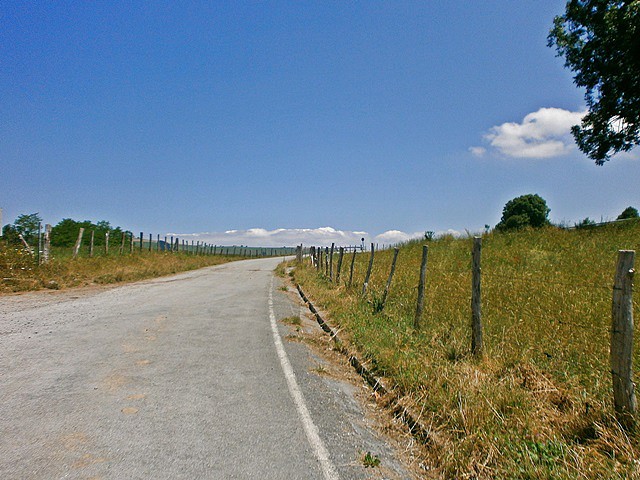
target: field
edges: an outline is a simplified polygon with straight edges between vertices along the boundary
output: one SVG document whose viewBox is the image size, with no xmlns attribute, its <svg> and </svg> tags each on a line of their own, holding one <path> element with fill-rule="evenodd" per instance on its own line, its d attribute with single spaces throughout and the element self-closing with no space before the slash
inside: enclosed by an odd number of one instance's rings
<svg viewBox="0 0 640 480">
<path fill-rule="evenodd" d="M 72 259 L 70 249 L 53 249 L 51 260 L 46 264 L 38 265 L 33 256 L 20 246 L 10 246 L 0 241 L 0 294 L 15 292 L 45 289 L 57 289 L 93 285 L 110 284 L 151 278 L 228 262 L 245 258 L 241 256 L 213 255 L 195 255 L 184 253 L 136 251 L 132 254 L 119 255 L 117 252 L 106 256 L 98 254 L 90 258 L 85 256 Z"/>
<path fill-rule="evenodd" d="M 353 286 L 348 288 L 350 255 L 345 257 L 339 286 L 315 270 L 306 259 L 293 274 L 314 302 L 342 332 L 379 375 L 391 380 L 402 399 L 421 415 L 421 422 L 433 432 L 424 447 L 434 475 L 445 478 L 640 478 L 639 434 L 622 430 L 613 416 L 611 377 L 609 363 L 612 290 L 618 250 L 640 248 L 640 222 L 633 222 L 567 231 L 553 227 L 510 233 L 490 233 L 483 236 L 482 261 L 482 306 L 485 353 L 480 359 L 471 355 L 471 238 L 457 239 L 450 237 L 409 243 L 401 247 L 397 267 L 385 309 L 379 310 L 394 251 L 377 251 L 367 296 L 360 296 L 369 257 L 367 252 L 356 256 Z M 422 246 L 425 242 L 429 247 L 424 313 L 419 331 L 413 330 Z M 634 317 L 640 313 L 640 298 L 634 298 Z M 634 364 L 640 360 L 640 349 L 634 346 Z"/>
</svg>

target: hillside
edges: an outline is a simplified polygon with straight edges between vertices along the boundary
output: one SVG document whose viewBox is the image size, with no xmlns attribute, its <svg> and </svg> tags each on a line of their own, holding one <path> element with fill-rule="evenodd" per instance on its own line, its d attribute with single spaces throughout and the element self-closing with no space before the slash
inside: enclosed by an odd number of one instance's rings
<svg viewBox="0 0 640 480">
<path fill-rule="evenodd" d="M 419 332 L 413 329 L 423 241 L 402 245 L 385 309 L 378 312 L 394 251 L 377 252 L 366 298 L 360 296 L 370 254 L 357 254 L 352 287 L 348 288 L 350 255 L 344 257 L 340 286 L 321 274 L 306 261 L 295 270 L 295 279 L 377 372 L 394 383 L 399 394 L 421 414 L 421 421 L 433 431 L 425 450 L 438 476 L 449 478 L 627 478 L 640 474 L 636 460 L 640 456 L 639 435 L 622 431 L 613 414 L 609 350 L 611 319 L 612 288 L 618 249 L 639 250 L 640 222 L 634 221 L 587 229 L 561 230 L 553 227 L 509 233 L 491 233 L 483 236 L 482 261 L 482 313 L 485 353 L 480 360 L 471 354 L 471 238 L 459 239 L 445 237 L 427 242 L 429 248 L 424 314 Z M 640 300 L 636 293 L 633 312 L 638 319 Z M 639 349 L 634 347 L 634 363 L 638 365 Z"/>
</svg>

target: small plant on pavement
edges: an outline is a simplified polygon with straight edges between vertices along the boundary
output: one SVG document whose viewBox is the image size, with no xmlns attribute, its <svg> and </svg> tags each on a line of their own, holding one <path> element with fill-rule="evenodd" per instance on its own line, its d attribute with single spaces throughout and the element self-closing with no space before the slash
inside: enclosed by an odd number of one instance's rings
<svg viewBox="0 0 640 480">
<path fill-rule="evenodd" d="M 372 455 L 371 452 L 366 452 L 366 453 L 363 457 L 362 462 L 366 469 L 367 468 L 374 468 L 379 466 L 381 462 L 378 456 L 376 455 Z"/>
</svg>

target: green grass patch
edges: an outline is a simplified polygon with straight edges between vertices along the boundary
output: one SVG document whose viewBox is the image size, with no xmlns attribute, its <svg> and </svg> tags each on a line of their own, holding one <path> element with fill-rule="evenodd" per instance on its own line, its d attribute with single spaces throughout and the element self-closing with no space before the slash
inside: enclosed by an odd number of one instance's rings
<svg viewBox="0 0 640 480">
<path fill-rule="evenodd" d="M 283 323 L 290 325 L 300 326 L 302 323 L 301 318 L 298 316 L 290 316 L 285 318 L 284 318 L 280 321 Z"/>
<path fill-rule="evenodd" d="M 365 468 L 375 468 L 379 466 L 381 462 L 378 456 L 376 455 L 372 455 L 371 452 L 366 452 L 362 457 L 362 464 L 363 464 Z"/>
<path fill-rule="evenodd" d="M 428 449 L 433 463 L 443 476 L 450 478 L 628 478 L 638 474 L 638 434 L 622 434 L 613 416 L 609 352 L 612 288 L 618 249 L 639 250 L 640 221 L 569 231 L 551 228 L 510 233 L 484 235 L 482 258 L 482 302 L 485 354 L 481 360 L 471 356 L 471 238 L 444 237 L 428 242 L 429 250 L 424 313 L 420 331 L 413 330 L 422 246 L 422 242 L 410 242 L 402 247 L 391 289 L 383 311 L 378 304 L 388 277 L 393 251 L 377 252 L 366 299 L 360 296 L 369 254 L 357 254 L 352 289 L 346 288 L 344 270 L 340 286 L 330 282 L 306 262 L 295 270 L 295 278 L 320 308 L 329 312 L 332 320 L 374 367 L 377 374 L 391 378 L 401 394 L 408 398 L 435 433 Z M 640 298 L 634 298 L 634 313 L 638 319 Z M 638 365 L 640 349 L 634 348 L 634 363 Z"/>
</svg>

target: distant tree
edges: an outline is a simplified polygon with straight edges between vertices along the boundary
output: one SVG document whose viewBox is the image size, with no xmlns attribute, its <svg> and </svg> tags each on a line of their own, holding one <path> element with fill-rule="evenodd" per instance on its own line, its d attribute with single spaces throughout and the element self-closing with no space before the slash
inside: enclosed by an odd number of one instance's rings
<svg viewBox="0 0 640 480">
<path fill-rule="evenodd" d="M 617 217 L 617 220 L 622 220 L 626 219 L 639 218 L 640 216 L 638 211 L 636 208 L 629 206 Z"/>
<path fill-rule="evenodd" d="M 40 226 L 42 219 L 37 212 L 30 214 L 25 214 L 18 216 L 14 222 L 13 226 L 17 234 L 21 234 L 27 243 L 32 244 L 37 241 L 39 224 Z"/>
<path fill-rule="evenodd" d="M 78 232 L 82 225 L 78 222 L 69 218 L 65 218 L 52 228 L 51 237 L 51 245 L 59 247 L 64 247 L 73 246 L 78 236 Z"/>
<path fill-rule="evenodd" d="M 569 0 L 566 5 L 565 14 L 554 18 L 554 25 L 548 36 L 548 47 L 555 46 L 558 56 L 565 56 L 565 66 L 575 72 L 574 82 L 577 86 L 586 88 L 585 98 L 589 111 L 580 124 L 572 127 L 572 133 L 579 148 L 599 165 L 603 165 L 615 153 L 629 150 L 640 143 L 640 0 Z"/>
<path fill-rule="evenodd" d="M 20 243 L 18 233 L 15 227 L 11 224 L 6 224 L 2 229 L 3 235 L 3 239 L 6 243 L 11 244 L 16 244 Z"/>
<path fill-rule="evenodd" d="M 104 245 L 106 232 L 109 232 L 113 240 L 120 237 L 122 233 L 120 227 L 112 228 L 108 221 L 100 221 L 95 224 L 88 220 L 80 222 L 69 218 L 65 218 L 52 228 L 51 242 L 53 246 L 64 247 L 69 247 L 74 245 L 77 239 L 80 228 L 85 228 L 85 233 L 83 240 L 83 244 L 88 244 L 90 237 L 90 232 L 94 230 L 94 245 L 99 246 Z"/>
<path fill-rule="evenodd" d="M 586 218 L 575 224 L 575 228 L 579 229 L 584 228 L 592 227 L 596 225 L 596 222 L 588 217 L 586 217 Z"/>
<path fill-rule="evenodd" d="M 501 221 L 496 225 L 496 229 L 503 231 L 523 228 L 528 226 L 538 228 L 549 224 L 548 215 L 550 210 L 547 206 L 546 201 L 536 194 L 529 194 L 517 197 L 507 202 L 503 210 Z"/>
</svg>

